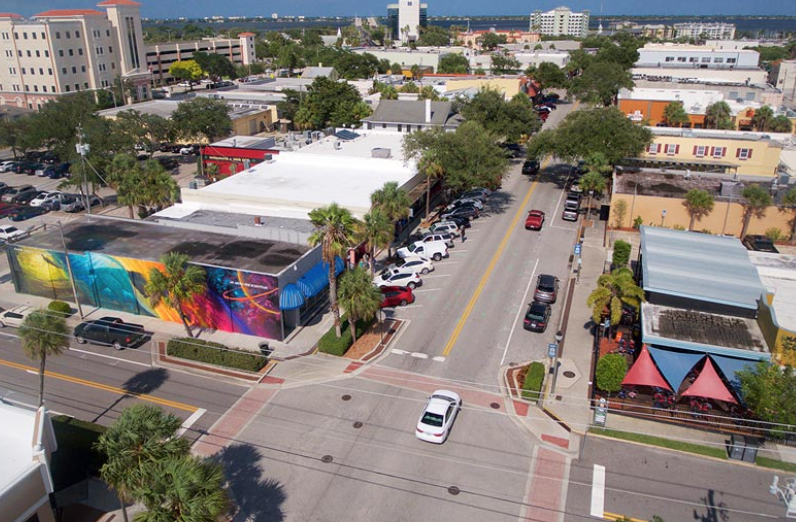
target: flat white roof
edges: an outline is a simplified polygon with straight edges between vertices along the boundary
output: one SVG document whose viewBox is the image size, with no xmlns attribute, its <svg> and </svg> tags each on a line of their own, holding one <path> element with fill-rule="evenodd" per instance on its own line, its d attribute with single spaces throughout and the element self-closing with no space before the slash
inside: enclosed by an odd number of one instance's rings
<svg viewBox="0 0 796 522">
<path fill-rule="evenodd" d="M 32 442 L 35 429 L 36 413 L 0 402 L 0 449 L 0 492 L 16 481 L 17 477 L 38 464 L 33 458 Z"/>
<path fill-rule="evenodd" d="M 768 292 L 774 295 L 772 305 L 779 326 L 796 332 L 796 256 L 791 255 L 756 252 L 749 251 L 749 256 L 752 262 L 756 267 L 762 282 Z"/>
<path fill-rule="evenodd" d="M 649 88 L 636 88 L 632 89 L 621 89 L 618 94 L 618 99 L 637 100 L 670 101 L 681 101 L 687 113 L 692 114 L 704 114 L 707 106 L 718 101 L 723 101 L 724 97 L 722 92 L 710 90 L 663 89 Z"/>
<path fill-rule="evenodd" d="M 405 164 L 401 146 L 405 133 L 356 130 L 359 137 L 352 140 L 342 140 L 332 135 L 294 151 L 283 152 L 274 156 L 273 160 L 261 163 L 247 170 L 200 189 L 182 189 L 183 204 L 172 208 L 168 214 L 181 215 L 197 209 L 214 210 L 237 213 L 304 219 L 311 210 L 335 202 L 348 209 L 357 217 L 361 217 L 370 210 L 370 194 L 388 182 L 395 181 L 402 187 L 418 175 L 414 161 Z M 372 149 L 389 149 L 391 156 L 387 158 L 372 157 Z"/>
<path fill-rule="evenodd" d="M 757 51 L 746 49 L 723 49 L 717 46 L 699 45 L 668 43 L 648 43 L 639 50 L 652 51 L 676 51 L 699 52 L 732 51 L 735 53 L 753 54 L 758 54 Z"/>
</svg>

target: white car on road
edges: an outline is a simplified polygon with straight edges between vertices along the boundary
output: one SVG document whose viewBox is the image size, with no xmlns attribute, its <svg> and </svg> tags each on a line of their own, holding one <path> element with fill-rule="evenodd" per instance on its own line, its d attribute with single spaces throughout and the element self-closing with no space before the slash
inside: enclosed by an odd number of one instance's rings
<svg viewBox="0 0 796 522">
<path fill-rule="evenodd" d="M 23 231 L 12 225 L 0 225 L 0 239 L 10 242 L 27 237 L 30 234 L 26 231 Z"/>
<path fill-rule="evenodd" d="M 416 256 L 409 256 L 411 257 L 404 258 L 397 263 L 388 266 L 387 269 L 399 268 L 403 270 L 410 270 L 417 274 L 425 275 L 434 270 L 434 265 L 430 260 Z"/>
<path fill-rule="evenodd" d="M 430 241 L 426 242 L 418 241 L 408 246 L 401 248 L 396 251 L 396 255 L 401 258 L 405 258 L 415 256 L 438 261 L 445 257 L 448 257 L 448 248 L 444 241 Z"/>
<path fill-rule="evenodd" d="M 441 444 L 447 440 L 451 428 L 459 410 L 462 408 L 462 401 L 459 395 L 453 391 L 445 390 L 437 390 L 429 397 L 429 401 L 419 419 L 416 428 L 416 437 L 423 441 L 432 443 Z"/>
<path fill-rule="evenodd" d="M 8 326 L 19 327 L 27 316 L 38 309 L 34 307 L 28 306 L 18 306 L 11 309 L 0 312 L 0 327 L 4 327 Z"/>
<path fill-rule="evenodd" d="M 63 193 L 56 191 L 42 193 L 30 201 L 29 205 L 32 207 L 36 207 L 41 206 L 47 204 L 52 204 L 57 201 L 60 203 Z"/>
<path fill-rule="evenodd" d="M 379 287 L 386 286 L 405 286 L 414 289 L 422 284 L 420 277 L 410 268 L 397 267 L 393 268 L 388 267 L 378 274 L 374 280 L 374 284 Z"/>
</svg>

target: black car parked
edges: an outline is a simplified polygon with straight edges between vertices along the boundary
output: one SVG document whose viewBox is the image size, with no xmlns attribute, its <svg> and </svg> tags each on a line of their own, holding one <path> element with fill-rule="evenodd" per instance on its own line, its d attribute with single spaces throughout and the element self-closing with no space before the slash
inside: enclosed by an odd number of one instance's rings
<svg viewBox="0 0 796 522">
<path fill-rule="evenodd" d="M 540 169 L 540 164 L 539 160 L 535 159 L 529 159 L 524 162 L 522 169 L 522 174 L 527 175 L 534 175 L 538 173 Z"/>
<path fill-rule="evenodd" d="M 108 346 L 112 346 L 117 350 L 135 346 L 147 338 L 147 334 L 144 330 L 143 325 L 124 323 L 122 319 L 114 317 L 103 317 L 97 320 L 83 322 L 76 327 L 74 331 L 75 340 L 80 344 L 90 343 Z"/>
<path fill-rule="evenodd" d="M 546 329 L 550 319 L 551 313 L 551 307 L 548 303 L 534 302 L 530 303 L 525 315 L 523 323 L 524 329 L 537 332 L 544 332 Z"/>
<path fill-rule="evenodd" d="M 761 235 L 746 235 L 742 243 L 748 250 L 773 253 L 779 253 L 778 249 L 774 245 L 773 241 L 765 236 Z"/>
</svg>

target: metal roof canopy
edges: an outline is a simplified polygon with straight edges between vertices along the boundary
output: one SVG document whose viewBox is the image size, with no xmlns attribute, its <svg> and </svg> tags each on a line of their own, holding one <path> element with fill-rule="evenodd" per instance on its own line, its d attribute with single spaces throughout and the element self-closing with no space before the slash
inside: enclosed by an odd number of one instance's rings
<svg viewBox="0 0 796 522">
<path fill-rule="evenodd" d="M 751 262 L 746 249 L 737 238 L 714 236 L 700 233 L 641 226 L 641 246 L 644 291 L 748 309 L 758 309 L 758 301 L 765 290 L 755 267 Z"/>
</svg>

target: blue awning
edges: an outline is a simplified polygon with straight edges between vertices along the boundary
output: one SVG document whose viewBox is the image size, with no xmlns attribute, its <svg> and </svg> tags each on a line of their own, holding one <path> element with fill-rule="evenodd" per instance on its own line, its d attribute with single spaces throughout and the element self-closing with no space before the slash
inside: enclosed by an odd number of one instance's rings
<svg viewBox="0 0 796 522">
<path fill-rule="evenodd" d="M 305 298 L 311 298 L 319 293 L 328 286 L 328 263 L 320 262 L 308 270 L 296 283 L 296 284 L 303 294 Z M 345 267 L 345 263 L 341 257 L 335 257 L 335 272 L 338 276 Z"/>
<path fill-rule="evenodd" d="M 648 346 L 649 351 L 661 372 L 676 393 L 685 377 L 701 359 L 705 357 L 705 353 L 685 352 L 677 352 Z"/>
<path fill-rule="evenodd" d="M 304 296 L 300 289 L 296 285 L 291 283 L 286 285 L 282 290 L 280 294 L 280 309 L 285 311 L 298 309 L 305 304 Z"/>
<path fill-rule="evenodd" d="M 740 386 L 740 382 L 737 377 L 737 373 L 745 369 L 752 370 L 758 362 L 745 359 L 740 359 L 721 356 L 710 354 L 711 359 L 714 361 L 725 378 L 732 385 L 736 392 L 740 395 L 741 391 Z"/>
</svg>

